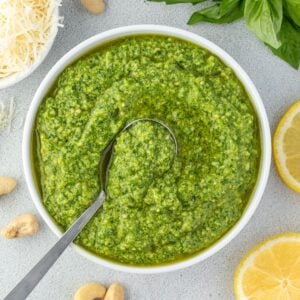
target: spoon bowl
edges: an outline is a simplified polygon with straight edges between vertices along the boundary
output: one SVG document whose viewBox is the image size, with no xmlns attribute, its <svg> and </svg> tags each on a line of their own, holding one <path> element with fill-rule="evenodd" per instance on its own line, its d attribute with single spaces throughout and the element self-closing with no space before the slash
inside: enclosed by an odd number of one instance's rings
<svg viewBox="0 0 300 300">
<path fill-rule="evenodd" d="M 170 127 L 168 125 L 157 119 L 149 118 L 139 118 L 128 123 L 120 130 L 117 133 L 103 150 L 101 158 L 99 167 L 100 171 L 100 179 L 101 187 L 104 191 L 106 193 L 107 186 L 108 180 L 108 172 L 112 161 L 114 149 L 114 146 L 117 140 L 117 137 L 122 133 L 127 130 L 134 125 L 135 125 L 140 122 L 150 122 L 158 124 L 167 130 L 171 137 L 174 143 L 174 154 L 173 158 L 177 157 L 178 151 L 178 145 L 176 137 L 174 133 Z"/>
</svg>

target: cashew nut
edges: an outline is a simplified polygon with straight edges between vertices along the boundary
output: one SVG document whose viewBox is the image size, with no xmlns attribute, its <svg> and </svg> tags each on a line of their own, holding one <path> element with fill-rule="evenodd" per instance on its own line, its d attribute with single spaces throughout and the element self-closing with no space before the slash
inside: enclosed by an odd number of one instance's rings
<svg viewBox="0 0 300 300">
<path fill-rule="evenodd" d="M 108 289 L 105 296 L 104 300 L 124 300 L 124 290 L 123 286 L 118 283 L 113 283 Z"/>
<path fill-rule="evenodd" d="M 74 300 L 103 300 L 106 292 L 106 288 L 100 284 L 98 283 L 87 283 L 79 288 L 77 291 L 74 296 Z"/>
<path fill-rule="evenodd" d="M 106 6 L 103 0 L 81 0 L 81 4 L 90 12 L 94 14 L 100 14 L 104 12 Z"/>
<path fill-rule="evenodd" d="M 9 194 L 16 186 L 16 184 L 17 184 L 15 179 L 10 177 L 0 176 L 0 196 L 5 194 Z"/>
<path fill-rule="evenodd" d="M 37 219 L 34 215 L 30 214 L 22 214 L 14 219 L 10 222 L 2 229 L 0 233 L 3 237 L 7 239 L 11 239 L 19 237 L 23 237 L 29 235 L 33 235 L 37 233 L 39 228 L 39 225 Z"/>
</svg>

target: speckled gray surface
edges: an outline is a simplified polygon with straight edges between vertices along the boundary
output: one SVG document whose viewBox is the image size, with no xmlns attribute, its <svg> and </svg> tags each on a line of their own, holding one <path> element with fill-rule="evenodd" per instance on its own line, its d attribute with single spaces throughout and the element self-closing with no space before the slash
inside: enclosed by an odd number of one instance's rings
<svg viewBox="0 0 300 300">
<path fill-rule="evenodd" d="M 65 0 L 60 13 L 65 16 L 64 28 L 60 29 L 53 48 L 43 64 L 30 77 L 13 87 L 0 91 L 0 100 L 15 96 L 17 109 L 15 122 L 10 135 L 4 134 L 0 135 L 0 174 L 15 176 L 18 180 L 18 187 L 12 194 L 0 199 L 0 227 L 16 215 L 25 212 L 37 213 L 27 189 L 22 172 L 21 149 L 22 129 L 20 125 L 25 116 L 35 91 L 42 79 L 54 63 L 71 48 L 92 35 L 113 28 L 126 25 L 146 23 L 170 25 L 192 31 L 218 44 L 237 60 L 253 80 L 261 95 L 267 111 L 272 131 L 278 120 L 289 104 L 300 97 L 300 73 L 272 55 L 252 34 L 247 31 L 243 22 L 222 26 L 206 24 L 190 27 L 185 24 L 194 7 L 186 5 L 169 6 L 137 0 L 108 0 L 108 9 L 103 16 L 92 16 L 82 9 L 78 0 Z M 28 298 L 34 300 L 50 299 L 61 300 L 72 299 L 73 294 L 80 285 L 89 281 L 98 281 L 108 284 L 114 281 L 121 281 L 126 286 L 126 299 L 135 300 L 161 299 L 166 300 L 233 300 L 233 276 L 235 268 L 244 253 L 261 240 L 273 234 L 288 231 L 300 231 L 300 196 L 286 188 L 281 182 L 272 166 L 268 184 L 260 205 L 254 216 L 242 232 L 225 248 L 209 259 L 192 267 L 180 271 L 158 275 L 138 275 L 121 273 L 96 265 L 81 256 L 69 248 Z M 0 240 L 0 299 L 9 291 L 57 239 L 41 220 L 41 230 L 36 237 L 10 241 Z"/>
</svg>

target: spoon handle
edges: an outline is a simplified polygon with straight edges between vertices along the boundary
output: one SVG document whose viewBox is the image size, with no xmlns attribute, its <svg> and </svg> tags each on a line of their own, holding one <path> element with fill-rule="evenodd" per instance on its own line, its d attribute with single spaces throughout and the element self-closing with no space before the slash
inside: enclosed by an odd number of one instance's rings
<svg viewBox="0 0 300 300">
<path fill-rule="evenodd" d="M 3 300 L 22 300 L 27 298 L 27 297 L 56 261 L 68 246 L 82 230 L 88 222 L 102 205 L 104 201 L 106 196 L 104 191 L 102 191 L 98 197 L 91 206 L 87 208 L 85 212 L 81 215 L 56 243 L 47 253 L 16 286 Z"/>
</svg>

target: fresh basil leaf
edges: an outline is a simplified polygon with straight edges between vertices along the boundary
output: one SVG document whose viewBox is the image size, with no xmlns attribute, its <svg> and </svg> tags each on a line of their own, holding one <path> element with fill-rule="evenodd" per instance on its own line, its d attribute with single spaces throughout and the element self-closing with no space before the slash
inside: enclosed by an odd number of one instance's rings
<svg viewBox="0 0 300 300">
<path fill-rule="evenodd" d="M 281 39 L 282 43 L 282 44 L 279 48 L 275 49 L 275 48 L 269 46 L 274 54 L 281 58 L 291 65 L 293 68 L 298 69 L 300 65 L 300 29 L 298 29 L 294 26 L 285 18 L 283 21 L 281 30 L 279 33 L 279 38 Z"/>
<path fill-rule="evenodd" d="M 210 7 L 201 10 L 194 13 L 189 20 L 188 24 L 192 25 L 203 21 L 213 23 L 230 23 L 242 17 L 243 15 L 243 5 L 244 1 L 238 0 L 223 0 L 223 1 Z"/>
<path fill-rule="evenodd" d="M 220 13 L 222 16 L 229 13 L 238 7 L 243 7 L 244 1 L 242 0 L 222 0 L 220 4 Z"/>
<path fill-rule="evenodd" d="M 246 0 L 244 13 L 246 21 L 247 27 L 257 35 L 259 39 L 263 41 L 274 48 L 280 47 L 281 43 L 277 35 L 281 27 L 283 15 L 283 9 L 282 0 Z"/>
<path fill-rule="evenodd" d="M 300 26 L 300 0 L 284 0 L 284 7 L 287 14 L 294 22 L 296 24 L 299 26 Z"/>
<path fill-rule="evenodd" d="M 187 3 L 196 4 L 207 1 L 208 0 L 149 0 L 147 1 L 154 2 L 165 2 L 167 4 L 172 4 Z"/>
</svg>

